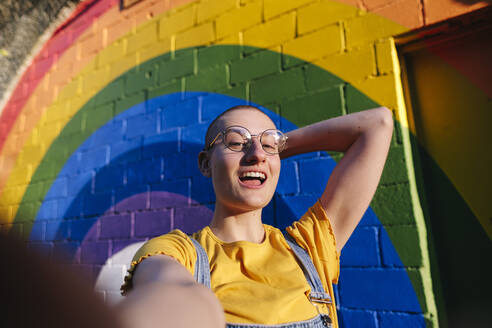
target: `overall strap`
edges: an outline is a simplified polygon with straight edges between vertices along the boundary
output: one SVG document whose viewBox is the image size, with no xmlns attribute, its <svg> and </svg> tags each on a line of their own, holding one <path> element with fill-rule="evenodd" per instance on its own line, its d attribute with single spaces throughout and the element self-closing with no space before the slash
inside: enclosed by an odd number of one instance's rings
<svg viewBox="0 0 492 328">
<path fill-rule="evenodd" d="M 206 252 L 202 246 L 200 245 L 198 241 L 191 237 L 190 238 L 194 245 L 197 255 L 197 259 L 195 262 L 195 266 L 194 277 L 197 282 L 200 283 L 206 287 L 211 288 L 210 277 L 210 267 L 208 257 Z"/>
<path fill-rule="evenodd" d="M 287 242 L 292 249 L 297 258 L 301 264 L 303 270 L 307 280 L 311 288 L 310 299 L 311 302 L 324 303 L 332 303 L 332 300 L 329 294 L 325 292 L 321 280 L 317 271 L 309 255 L 306 250 L 299 246 L 295 240 L 286 232 L 284 232 L 284 236 Z"/>
</svg>

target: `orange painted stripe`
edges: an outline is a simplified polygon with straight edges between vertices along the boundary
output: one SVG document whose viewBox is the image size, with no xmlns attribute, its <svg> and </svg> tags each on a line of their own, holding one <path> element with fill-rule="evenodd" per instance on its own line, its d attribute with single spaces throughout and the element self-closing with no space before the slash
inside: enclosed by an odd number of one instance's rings
<svg viewBox="0 0 492 328">
<path fill-rule="evenodd" d="M 93 22 L 92 27 L 87 29 L 72 46 L 68 48 L 58 61 L 45 75 L 26 103 L 19 112 L 10 132 L 6 138 L 4 146 L 1 150 L 0 157 L 0 194 L 6 183 L 8 177 L 16 162 L 18 155 L 26 141 L 30 138 L 36 138 L 32 131 L 51 103 L 56 102 L 59 91 L 68 85 L 74 77 L 78 75 L 81 70 L 92 64 L 95 57 L 100 51 L 139 25 L 150 19 L 154 16 L 193 1 L 194 0 L 175 0 L 173 1 L 159 1 L 149 5 L 149 2 L 141 2 L 123 11 L 119 11 L 119 6 L 114 5 L 101 16 Z M 74 61 L 77 51 L 81 51 L 80 60 Z M 70 106 L 80 107 L 82 104 L 71 102 Z"/>
</svg>

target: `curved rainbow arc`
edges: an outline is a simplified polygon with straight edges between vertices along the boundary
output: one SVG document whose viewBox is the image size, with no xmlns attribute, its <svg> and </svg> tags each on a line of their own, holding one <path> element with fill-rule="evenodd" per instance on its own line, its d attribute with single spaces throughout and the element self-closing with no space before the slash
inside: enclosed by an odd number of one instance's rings
<svg viewBox="0 0 492 328">
<path fill-rule="evenodd" d="M 118 47 L 118 40 L 130 37 L 146 39 L 149 28 L 157 28 L 157 22 L 166 15 L 166 11 L 139 27 L 133 35 L 131 31 L 123 35 L 117 40 L 101 51 L 79 72 L 69 82 L 59 93 L 57 99 L 68 99 L 76 94 L 81 84 L 92 79 L 97 81 L 95 86 L 91 84 L 90 93 L 81 93 L 75 103 L 70 102 L 67 107 L 61 106 L 55 102 L 48 105 L 37 123 L 32 130 L 38 134 L 42 134 L 44 149 L 40 150 L 35 134 L 31 134 L 18 153 L 15 166 L 10 170 L 4 166 L 4 174 L 10 174 L 3 188 L 0 197 L 0 204 L 3 197 L 8 197 L 10 204 L 18 204 L 35 170 L 34 169 L 26 175 L 25 169 L 22 165 L 24 158 L 36 168 L 39 164 L 47 150 L 60 131 L 80 108 L 84 104 L 108 83 L 124 72 L 141 63 L 165 53 L 171 50 L 171 40 L 166 38 L 163 42 L 149 41 L 145 43 L 152 45 L 148 48 L 138 49 L 130 60 L 116 61 L 109 72 L 94 70 L 100 61 L 111 56 L 111 47 Z M 354 70 L 347 70 L 356 58 L 349 59 L 342 65 L 338 62 L 320 62 L 318 66 L 330 72 L 335 70 L 342 79 L 352 84 L 365 94 L 382 104 L 391 108 L 395 108 L 397 103 L 389 100 L 387 94 L 381 86 L 367 85 L 357 76 L 353 76 Z M 391 35 L 397 31 L 401 31 L 403 27 L 367 12 L 366 16 L 376 23 L 385 26 L 384 30 Z M 210 38 L 204 42 L 202 38 L 191 43 L 188 42 L 176 45 L 174 51 L 190 47 L 202 46 L 208 44 L 227 44 L 227 41 L 215 40 L 213 35 L 209 34 Z M 293 46 L 287 54 L 309 62 L 310 56 L 308 49 Z M 261 34 L 254 34 L 243 45 L 262 48 L 269 42 L 259 38 Z M 47 126 L 42 123 L 51 120 L 56 117 L 58 127 Z M 355 15 L 358 10 L 346 5 L 347 15 Z M 384 82 L 391 87 L 393 83 L 393 77 Z M 208 33 L 201 26 L 197 33 Z M 18 208 L 13 208 L 12 219 L 14 218 Z M 38 88 L 33 95 L 43 92 Z M 25 116 L 34 117 L 31 112 Z M 300 40 L 302 44 L 310 40 Z M 345 67 L 345 71 L 339 67 Z M 9 190 L 8 194 L 5 190 Z"/>
</svg>

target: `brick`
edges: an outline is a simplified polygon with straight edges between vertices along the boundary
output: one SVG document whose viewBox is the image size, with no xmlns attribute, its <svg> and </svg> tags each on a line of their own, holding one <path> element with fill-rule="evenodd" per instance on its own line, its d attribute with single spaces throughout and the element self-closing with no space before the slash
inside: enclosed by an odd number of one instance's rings
<svg viewBox="0 0 492 328">
<path fill-rule="evenodd" d="M 134 67 L 135 66 L 140 62 L 136 53 L 132 54 L 126 55 L 116 62 L 110 64 L 110 76 L 119 76 L 124 73 L 129 69 Z"/>
<path fill-rule="evenodd" d="M 230 66 L 231 83 L 236 83 L 250 80 L 267 75 L 281 71 L 281 54 L 267 50 L 264 51 L 260 51 L 249 56 L 243 59 L 232 62 Z"/>
<path fill-rule="evenodd" d="M 290 121 L 300 127 L 325 119 L 342 115 L 343 114 L 342 101 L 342 95 L 338 87 L 306 96 L 287 102 L 281 104 L 281 108 L 282 116 L 288 117 Z"/>
<path fill-rule="evenodd" d="M 160 210 L 162 211 L 150 212 L 143 212 L 135 214 L 135 236 L 140 237 L 152 237 L 161 235 L 167 233 L 171 230 L 171 210 Z"/>
<path fill-rule="evenodd" d="M 101 148 L 90 150 L 92 151 L 81 152 L 79 160 L 80 166 L 86 171 L 102 167 L 108 163 L 108 147 L 101 147 Z"/>
<path fill-rule="evenodd" d="M 178 206 L 187 206 L 189 202 L 189 180 L 175 180 L 171 182 L 165 182 L 157 184 L 152 185 L 151 188 L 150 208 L 153 209 L 164 208 L 168 208 Z"/>
<path fill-rule="evenodd" d="M 198 48 L 197 64 L 198 62 L 198 73 L 202 68 L 207 68 L 211 66 L 216 66 L 223 65 L 228 62 L 232 60 L 239 59 L 241 54 L 240 47 L 236 46 L 225 45 L 223 46 L 214 46 L 202 48 Z"/>
<path fill-rule="evenodd" d="M 148 110 L 151 111 L 155 109 L 160 107 L 160 104 L 158 100 L 155 107 L 153 102 L 152 101 L 153 98 L 165 95 L 170 95 L 176 93 L 181 93 L 183 90 L 182 86 L 183 84 L 181 80 L 177 80 L 179 81 L 169 83 L 150 90 L 148 91 L 149 97 L 149 103 Z M 173 99 L 177 99 L 181 98 L 181 95 L 175 95 L 177 96 Z"/>
<path fill-rule="evenodd" d="M 111 190 L 114 188 L 121 187 L 124 182 L 124 171 L 122 166 L 116 165 L 109 165 L 103 167 L 97 171 L 95 178 L 95 191 L 98 192 Z"/>
<path fill-rule="evenodd" d="M 58 241 L 65 240 L 69 238 L 69 235 L 70 223 L 66 221 L 50 221 L 46 223 L 46 231 L 45 240 L 48 241 Z"/>
<path fill-rule="evenodd" d="M 177 208 L 175 212 L 174 223 L 173 229 L 179 229 L 186 233 L 190 234 L 198 231 L 209 224 L 213 216 L 213 212 L 205 206 L 195 206 L 197 207 Z"/>
<path fill-rule="evenodd" d="M 409 187 L 407 183 L 387 186 L 380 186 L 377 191 L 371 203 L 371 206 L 381 221 L 384 225 L 391 224 L 414 224 L 413 211 Z"/>
<path fill-rule="evenodd" d="M 115 116 L 135 105 L 143 103 L 145 100 L 145 95 L 142 91 L 142 93 L 132 94 L 134 95 L 124 97 L 123 99 L 119 100 L 115 103 Z"/>
<path fill-rule="evenodd" d="M 35 174 L 32 176 L 31 181 L 33 182 L 50 180 L 55 178 L 57 176 L 59 168 L 59 164 L 52 162 L 48 161 L 44 161 L 39 164 L 39 165 L 36 170 Z"/>
<path fill-rule="evenodd" d="M 303 160 L 299 163 L 300 187 L 302 193 L 313 193 L 319 197 L 323 192 L 325 190 L 326 184 L 337 162 L 329 158 L 320 158 L 318 159 L 313 159 Z"/>
<path fill-rule="evenodd" d="M 311 91 L 322 89 L 331 88 L 335 86 L 339 86 L 345 82 L 335 75 L 324 70 L 314 65 L 310 65 L 305 68 L 305 72 L 306 88 Z"/>
<path fill-rule="evenodd" d="M 197 75 L 186 77 L 185 84 L 185 91 L 215 91 L 228 87 L 228 77 L 229 73 L 226 66 L 219 66 L 206 69 L 200 70 Z"/>
<path fill-rule="evenodd" d="M 394 265 L 399 266 L 402 261 L 405 266 L 415 267 L 419 267 L 423 265 L 419 239 L 417 227 L 413 226 L 394 226 L 385 228 L 390 238 L 382 238 L 382 249 L 383 261 L 385 265 L 390 266 Z M 390 248 L 395 248 L 401 261 L 395 261 L 393 252 L 395 251 Z M 392 239 L 395 243 L 391 243 Z"/>
<path fill-rule="evenodd" d="M 45 239 L 46 222 L 37 220 L 39 221 L 35 221 L 32 227 L 29 240 L 33 241 L 44 241 Z"/>
<path fill-rule="evenodd" d="M 382 328 L 400 327 L 403 328 L 425 328 L 426 326 L 424 317 L 421 315 L 401 313 L 386 313 L 384 312 L 379 314 L 379 327 Z"/>
<path fill-rule="evenodd" d="M 358 10 L 356 7 L 342 3 L 331 1 L 325 1 L 321 2 L 318 2 L 303 8 L 298 8 L 298 33 L 301 35 L 307 32 L 319 29 L 325 26 L 357 16 Z"/>
<path fill-rule="evenodd" d="M 379 247 L 378 229 L 374 227 L 360 227 L 356 228 L 343 248 L 343 252 L 340 258 L 340 265 L 343 267 L 374 267 L 381 266 Z"/>
<path fill-rule="evenodd" d="M 405 160 L 404 150 L 402 146 L 391 146 L 388 155 L 383 172 L 380 182 L 382 184 L 407 182 L 408 178 Z"/>
<path fill-rule="evenodd" d="M 147 159 L 135 163 L 131 163 L 127 165 L 126 170 L 126 184 L 130 186 L 135 185 L 140 185 L 154 183 L 159 182 L 161 178 L 161 168 L 162 164 L 160 159 L 153 159 L 151 160 Z"/>
<path fill-rule="evenodd" d="M 342 49 L 342 34 L 339 25 L 332 25 L 315 32 L 298 37 L 297 38 L 287 42 L 283 46 L 283 53 L 289 55 L 303 54 L 303 60 L 311 61 L 328 55 L 340 52 Z M 287 66 L 289 66 L 289 59 L 293 57 L 286 57 L 285 60 Z"/>
<path fill-rule="evenodd" d="M 57 211 L 58 201 L 56 200 L 50 200 L 48 201 L 44 201 L 39 209 L 37 214 L 37 218 L 40 220 L 44 220 L 57 219 Z"/>
<path fill-rule="evenodd" d="M 349 84 L 347 84 L 344 90 L 345 91 L 346 107 L 348 113 L 352 113 L 378 107 L 380 105 L 368 97 L 368 96 Z"/>
<path fill-rule="evenodd" d="M 157 41 L 157 34 L 158 30 L 157 26 L 157 22 L 151 20 L 149 23 L 139 27 L 136 32 L 136 34 L 129 37 L 127 41 L 127 54 L 133 53 L 140 49 Z"/>
<path fill-rule="evenodd" d="M 213 187 L 211 178 L 204 177 L 203 175 L 196 175 L 191 178 L 191 196 L 192 200 L 201 204 L 215 204 L 215 194 L 213 190 Z"/>
<path fill-rule="evenodd" d="M 178 153 L 167 156 L 163 158 L 164 162 L 164 179 L 168 180 L 172 179 L 189 177 L 199 174 L 198 170 L 197 159 L 197 153 Z"/>
<path fill-rule="evenodd" d="M 54 260 L 59 262 L 60 263 L 73 263 L 75 260 L 77 251 L 80 245 L 78 242 L 57 242 L 53 244 L 53 254 Z"/>
<path fill-rule="evenodd" d="M 148 137 L 144 137 L 143 144 L 143 158 L 149 158 L 164 155 L 176 152 L 179 150 L 178 137 L 178 131 L 176 130 L 159 134 L 154 136 Z"/>
<path fill-rule="evenodd" d="M 100 215 L 107 211 L 112 205 L 112 192 L 104 192 L 102 193 L 92 194 L 88 194 L 84 195 L 83 208 L 83 216 Z"/>
<path fill-rule="evenodd" d="M 251 100 L 257 103 L 262 104 L 278 101 L 291 97 L 293 98 L 298 95 L 305 93 L 304 78 L 303 73 L 301 69 L 292 69 L 287 71 L 260 79 L 251 82 L 251 87 L 250 91 L 251 95 Z"/>
<path fill-rule="evenodd" d="M 273 17 L 281 14 L 298 8 L 310 2 L 309 0 L 284 0 L 280 2 L 276 0 L 264 0 L 264 12 L 265 20 L 268 20 Z"/>
<path fill-rule="evenodd" d="M 81 217 L 82 207 L 82 199 L 78 197 L 65 197 L 67 198 L 60 199 L 58 203 L 58 213 L 57 217 L 60 219 L 76 218 L 80 218 Z"/>
<path fill-rule="evenodd" d="M 217 18 L 216 23 L 217 38 L 222 38 L 236 33 L 253 26 L 261 23 L 262 17 L 261 18 L 262 12 L 261 3 L 257 2 L 255 3 L 250 3 L 243 7 L 238 8 L 228 12 L 222 15 Z"/>
<path fill-rule="evenodd" d="M 173 127 L 185 126 L 188 125 L 198 123 L 198 116 L 199 106 L 197 97 L 196 98 L 188 99 L 167 107 L 161 112 L 161 129 L 167 129 Z"/>
<path fill-rule="evenodd" d="M 94 240 L 98 239 L 97 218 L 92 219 L 79 219 L 70 221 L 71 227 L 70 239 L 73 241 Z"/>
<path fill-rule="evenodd" d="M 220 95 L 214 94 L 209 94 L 201 98 L 201 118 L 203 122 L 210 121 L 214 119 L 220 114 L 229 108 L 241 104 L 246 104 L 246 102 L 242 102 L 230 97 L 224 97 L 221 93 Z"/>
<path fill-rule="evenodd" d="M 404 269 L 389 269 L 385 270 L 377 269 L 370 269 L 366 268 L 362 269 L 342 268 L 341 271 L 339 283 L 341 302 L 345 307 L 407 312 L 421 312 L 420 306 L 411 283 Z"/>
<path fill-rule="evenodd" d="M 182 147 L 181 151 L 197 154 L 203 148 L 206 131 L 208 127 L 208 124 L 200 124 L 198 125 L 190 125 L 186 127 L 182 128 L 182 143 L 181 147 Z"/>
<path fill-rule="evenodd" d="M 60 133 L 60 125 L 59 121 L 54 123 L 41 126 L 38 130 L 39 138 L 39 139 L 45 143 L 51 143 Z"/>
<path fill-rule="evenodd" d="M 318 62 L 316 62 L 319 66 L 328 68 L 337 67 L 332 72 L 340 76 L 349 76 L 351 81 L 358 81 L 363 80 L 372 75 L 376 75 L 376 64 L 375 57 L 372 45 L 368 45 L 359 48 L 355 48 L 347 52 L 340 54 L 329 56 L 324 58 Z"/>
<path fill-rule="evenodd" d="M 45 199 L 48 200 L 66 197 L 67 196 L 67 192 L 68 182 L 66 178 L 61 178 L 59 177 L 51 184 L 49 193 L 45 196 Z"/>
<path fill-rule="evenodd" d="M 164 38 L 166 39 L 159 40 L 146 47 L 138 49 L 138 55 L 142 63 L 152 59 L 158 59 L 160 60 L 164 58 L 170 57 L 173 43 L 171 38 Z"/>
<path fill-rule="evenodd" d="M 81 263 L 84 264 L 101 264 L 101 265 L 105 263 L 109 256 L 109 242 L 88 242 L 82 244 L 80 248 L 81 248 Z"/>
<path fill-rule="evenodd" d="M 277 226 L 279 229 L 283 229 L 288 226 L 292 224 L 292 222 L 301 218 L 303 214 L 305 214 L 309 207 L 315 204 L 319 196 L 311 195 L 282 196 L 276 195 L 275 194 L 274 198 L 275 204 L 275 214 Z"/>
<path fill-rule="evenodd" d="M 407 28 L 391 21 L 386 18 L 370 13 L 346 21 L 346 28 L 345 26 L 346 34 L 347 46 L 349 49 L 359 45 L 367 44 L 379 39 L 392 36 L 406 31 Z"/>
<path fill-rule="evenodd" d="M 148 193 L 149 187 L 146 185 L 136 185 L 128 186 L 128 184 L 126 188 L 119 189 L 115 191 L 115 210 L 118 212 L 135 211 L 144 210 L 148 208 L 148 201 L 149 197 Z"/>
<path fill-rule="evenodd" d="M 94 54 L 98 52 L 102 49 L 103 45 L 103 34 L 101 30 L 90 34 L 86 37 L 82 39 L 77 40 L 77 50 L 79 54 L 79 58 L 90 58 L 92 54 Z"/>
<path fill-rule="evenodd" d="M 100 238 L 102 239 L 125 238 L 129 238 L 131 235 L 131 216 L 127 214 L 128 215 L 114 215 L 104 216 L 100 219 L 101 225 Z"/>
<path fill-rule="evenodd" d="M 83 131 L 90 133 L 95 131 L 109 121 L 114 117 L 114 104 L 110 103 L 111 104 L 102 105 L 92 109 L 83 112 L 84 119 L 83 122 Z"/>
<path fill-rule="evenodd" d="M 154 112 L 155 113 L 137 115 L 130 117 L 126 120 L 127 126 L 125 135 L 128 139 L 145 136 L 157 135 L 159 126 L 159 120 L 158 113 Z"/>
<path fill-rule="evenodd" d="M 283 15 L 278 18 L 271 20 L 260 25 L 255 26 L 247 30 L 243 34 L 243 40 L 246 45 L 254 45 L 259 48 L 268 48 L 274 45 L 281 44 L 288 40 L 293 39 L 295 35 L 295 13 L 291 13 L 289 14 Z"/>
<path fill-rule="evenodd" d="M 424 19 L 422 15 L 422 3 L 415 1 L 398 1 L 387 4 L 389 5 L 378 8 L 374 10 L 368 10 L 373 13 L 382 17 L 398 17 L 397 21 L 399 25 L 401 25 L 408 29 L 416 29 L 424 25 Z"/>
<path fill-rule="evenodd" d="M 224 0 L 220 1 L 208 0 L 203 0 L 198 4 L 197 11 L 197 19 L 198 23 L 208 20 L 236 7 L 237 1 L 235 0 Z"/>
<path fill-rule="evenodd" d="M 193 28 L 180 33 L 176 35 L 175 44 L 175 49 L 179 50 L 190 47 L 195 47 L 209 44 L 210 43 L 215 40 L 215 34 L 214 29 L 212 23 L 204 23 L 206 24 L 199 25 Z"/>
<path fill-rule="evenodd" d="M 280 195 L 284 195 L 295 194 L 299 193 L 300 189 L 299 184 L 297 163 L 293 161 L 283 161 L 282 164 L 279 180 L 276 191 Z"/>
<path fill-rule="evenodd" d="M 397 63 L 396 51 L 393 38 L 389 38 L 375 43 L 376 51 L 377 66 L 378 74 L 383 74 L 393 72 L 393 63 L 395 62 Z"/>
<path fill-rule="evenodd" d="M 38 210 L 39 203 L 26 203 L 24 197 L 22 202 L 15 211 L 16 215 L 16 222 L 30 222 L 34 221 Z M 0 209 L 0 220 L 2 219 L 11 220 L 12 216 L 15 206 L 11 206 L 9 207 L 5 207 L 2 212 L 2 209 Z"/>
<path fill-rule="evenodd" d="M 393 109 L 397 108 L 397 97 L 395 85 L 395 77 L 393 73 L 390 74 L 373 78 L 369 78 L 363 81 L 359 84 L 361 90 L 364 90 L 364 93 L 368 95 L 378 95 L 378 102 L 383 106 Z M 381 92 L 381 90 L 385 90 L 385 93 Z"/>
<path fill-rule="evenodd" d="M 168 38 L 176 33 L 187 29 L 193 26 L 196 18 L 196 6 L 192 5 L 180 11 L 172 13 L 163 18 L 159 22 L 159 38 L 161 39 Z"/>
<path fill-rule="evenodd" d="M 364 310 L 340 309 L 338 312 L 338 319 L 340 327 L 361 328 L 380 328 L 377 324 L 377 317 L 375 312 L 369 312 Z"/>
<path fill-rule="evenodd" d="M 181 56 L 179 56 L 172 60 L 164 62 L 159 65 L 159 83 L 162 84 L 167 83 L 176 78 L 193 74 L 194 72 L 194 57 L 192 53 Z"/>
<path fill-rule="evenodd" d="M 425 20 L 426 24 L 431 24 L 447 19 L 451 17 L 458 16 L 478 9 L 489 5 L 486 1 L 469 3 L 465 4 L 461 2 L 450 2 L 443 0 L 436 0 L 432 1 L 424 1 L 425 9 Z"/>
<path fill-rule="evenodd" d="M 68 188 L 67 192 L 68 196 L 78 196 L 81 192 L 83 189 L 88 190 L 90 190 L 92 182 L 92 177 L 93 175 L 91 171 L 86 171 L 79 174 L 72 176 L 69 177 L 67 182 L 68 184 Z"/>
<path fill-rule="evenodd" d="M 225 96 L 229 96 L 235 98 L 237 98 L 237 101 L 242 100 L 249 100 L 249 92 L 248 83 L 239 83 L 241 84 L 237 84 L 234 86 L 229 86 L 225 89 L 219 90 L 216 92 Z"/>
<path fill-rule="evenodd" d="M 99 91 L 100 88 L 107 84 L 110 78 L 110 71 L 106 66 L 97 70 L 92 70 L 86 75 L 82 76 L 82 87 L 81 89 L 83 94 L 87 94 L 93 92 Z"/>
<path fill-rule="evenodd" d="M 125 92 L 128 94 L 134 93 L 146 89 L 155 85 L 159 77 L 158 71 L 158 67 L 155 65 L 144 65 L 146 66 L 140 69 L 136 72 L 131 73 L 126 75 Z"/>
</svg>

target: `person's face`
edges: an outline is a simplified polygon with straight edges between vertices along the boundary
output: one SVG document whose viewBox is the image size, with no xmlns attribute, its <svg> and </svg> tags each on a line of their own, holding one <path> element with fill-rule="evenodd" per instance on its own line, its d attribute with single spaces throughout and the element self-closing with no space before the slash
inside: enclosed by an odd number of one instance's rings
<svg viewBox="0 0 492 328">
<path fill-rule="evenodd" d="M 269 154 L 264 151 L 258 138 L 254 136 L 250 147 L 244 151 L 236 152 L 227 148 L 222 141 L 221 137 L 208 152 L 209 174 L 212 178 L 217 204 L 235 211 L 244 211 L 253 210 L 265 207 L 273 197 L 277 184 L 280 172 L 280 158 L 278 154 L 274 155 Z M 211 137 L 231 126 L 242 126 L 249 130 L 252 135 L 258 135 L 268 129 L 276 129 L 274 123 L 264 114 L 257 110 L 245 109 L 238 109 L 227 113 L 217 121 L 217 127 Z"/>
</svg>

